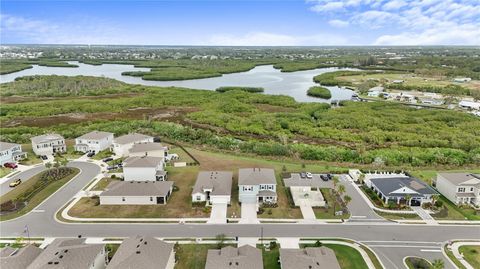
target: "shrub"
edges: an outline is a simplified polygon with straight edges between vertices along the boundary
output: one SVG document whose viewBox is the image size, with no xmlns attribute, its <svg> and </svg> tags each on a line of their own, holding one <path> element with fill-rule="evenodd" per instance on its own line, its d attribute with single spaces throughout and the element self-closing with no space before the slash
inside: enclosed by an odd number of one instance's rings
<svg viewBox="0 0 480 269">
<path fill-rule="evenodd" d="M 439 200 L 438 200 L 436 201 L 435 202 L 435 206 L 439 208 L 443 206 L 443 201 Z"/>
</svg>

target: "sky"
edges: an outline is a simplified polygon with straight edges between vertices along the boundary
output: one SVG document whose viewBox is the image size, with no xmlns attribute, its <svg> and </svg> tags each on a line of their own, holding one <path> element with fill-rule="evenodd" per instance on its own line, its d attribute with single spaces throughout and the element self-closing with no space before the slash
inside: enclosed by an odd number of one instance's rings
<svg viewBox="0 0 480 269">
<path fill-rule="evenodd" d="M 232 0 L 188 1 L 184 0 L 170 1 L 116 1 L 110 0 L 44 1 L 2 0 L 0 8 L 0 44 L 107 44 L 130 45 L 189 45 L 242 46 L 315 46 L 338 45 L 480 45 L 480 0 L 306 0 L 260 1 L 250 0 L 238 1 Z"/>
</svg>

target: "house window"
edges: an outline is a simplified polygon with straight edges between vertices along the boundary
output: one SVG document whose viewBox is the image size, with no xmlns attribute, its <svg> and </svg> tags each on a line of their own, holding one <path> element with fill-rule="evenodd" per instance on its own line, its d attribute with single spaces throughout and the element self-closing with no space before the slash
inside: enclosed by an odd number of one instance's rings
<svg viewBox="0 0 480 269">
<path fill-rule="evenodd" d="M 125 197 L 122 197 L 122 201 L 125 201 Z"/>
<path fill-rule="evenodd" d="M 253 191 L 253 186 L 243 186 L 243 191 Z"/>
<path fill-rule="evenodd" d="M 269 190 L 273 190 L 273 185 L 269 185 L 268 188 Z"/>
<path fill-rule="evenodd" d="M 463 188 L 458 188 L 458 192 L 463 192 L 461 193 L 465 192 L 465 188 L 461 187 Z"/>
<path fill-rule="evenodd" d="M 472 186 L 470 190 L 471 191 L 472 191 L 473 193 L 474 189 Z"/>
<path fill-rule="evenodd" d="M 150 201 L 153 201 L 153 197 L 150 197 Z"/>
<path fill-rule="evenodd" d="M 199 196 L 196 196 L 196 200 L 199 201 L 201 200 L 201 196 L 197 195 Z"/>
</svg>

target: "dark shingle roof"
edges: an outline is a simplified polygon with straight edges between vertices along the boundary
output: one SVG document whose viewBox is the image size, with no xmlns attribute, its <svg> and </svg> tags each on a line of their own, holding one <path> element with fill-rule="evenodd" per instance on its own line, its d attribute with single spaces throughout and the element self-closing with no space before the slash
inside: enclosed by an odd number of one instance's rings
<svg viewBox="0 0 480 269">
<path fill-rule="evenodd" d="M 207 259 L 205 269 L 263 269 L 263 261 L 261 251 L 258 249 L 248 245 L 244 245 L 244 246 L 237 248 L 230 246 L 225 247 L 219 250 L 213 249 L 208 250 Z"/>
<path fill-rule="evenodd" d="M 435 190 L 423 182 L 418 179 L 409 177 L 393 177 L 391 178 L 376 178 L 370 179 L 373 185 L 375 185 L 383 194 L 391 196 L 404 196 L 408 193 L 403 194 L 401 193 L 391 193 L 401 188 L 406 187 L 418 193 L 419 194 L 409 194 L 415 196 L 421 195 L 438 194 Z"/>
<path fill-rule="evenodd" d="M 41 249 L 33 245 L 28 244 L 24 247 L 17 250 L 12 248 L 7 247 L 3 249 L 0 258 L 0 268 L 17 269 L 24 269 L 33 262 L 33 260 L 39 256 L 42 251 Z"/>
</svg>

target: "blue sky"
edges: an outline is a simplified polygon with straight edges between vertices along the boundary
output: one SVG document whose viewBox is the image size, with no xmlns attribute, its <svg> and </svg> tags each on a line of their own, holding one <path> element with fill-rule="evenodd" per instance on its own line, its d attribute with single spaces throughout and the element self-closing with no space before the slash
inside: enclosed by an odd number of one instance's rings
<svg viewBox="0 0 480 269">
<path fill-rule="evenodd" d="M 222 0 L 212 1 L 71 1 L 24 1 L 2 0 L 0 15 L 1 44 L 23 43 L 52 44 L 124 44 L 153 45 L 271 45 L 275 46 L 316 45 L 480 45 L 480 0 L 334 0 L 234 1 Z"/>
</svg>

